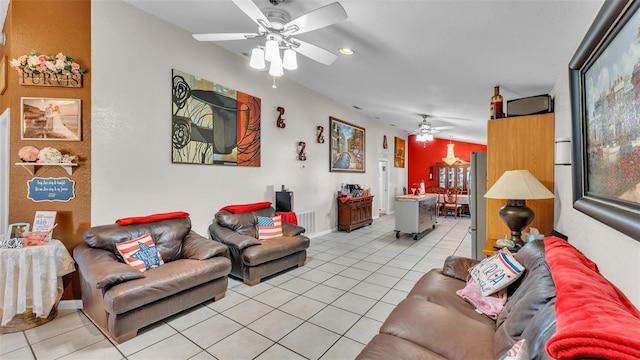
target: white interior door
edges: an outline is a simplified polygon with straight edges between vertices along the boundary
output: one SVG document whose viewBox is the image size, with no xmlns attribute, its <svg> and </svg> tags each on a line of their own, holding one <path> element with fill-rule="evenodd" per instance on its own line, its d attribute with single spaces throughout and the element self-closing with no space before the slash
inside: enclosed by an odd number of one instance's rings
<svg viewBox="0 0 640 360">
<path fill-rule="evenodd" d="M 8 227 L 8 206 L 9 202 L 8 198 L 9 192 L 8 193 L 9 185 L 9 132 L 10 110 L 8 107 L 0 116 L 0 233 L 3 233 Z"/>
<path fill-rule="evenodd" d="M 380 159 L 379 162 L 378 180 L 379 184 L 378 188 L 380 189 L 379 200 L 378 199 L 379 209 L 379 213 L 384 214 L 389 214 L 389 159 Z"/>
</svg>

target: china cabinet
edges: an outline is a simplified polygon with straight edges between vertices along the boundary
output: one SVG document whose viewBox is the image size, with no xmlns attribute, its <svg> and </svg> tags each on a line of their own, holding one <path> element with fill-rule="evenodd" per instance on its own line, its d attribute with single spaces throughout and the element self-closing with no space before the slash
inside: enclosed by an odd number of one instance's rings
<svg viewBox="0 0 640 360">
<path fill-rule="evenodd" d="M 461 189 L 462 194 L 467 194 L 470 177 L 470 172 L 469 170 L 470 166 L 469 162 L 459 161 L 451 165 L 443 162 L 435 164 L 437 165 L 438 186 L 447 189 L 456 187 Z"/>
</svg>

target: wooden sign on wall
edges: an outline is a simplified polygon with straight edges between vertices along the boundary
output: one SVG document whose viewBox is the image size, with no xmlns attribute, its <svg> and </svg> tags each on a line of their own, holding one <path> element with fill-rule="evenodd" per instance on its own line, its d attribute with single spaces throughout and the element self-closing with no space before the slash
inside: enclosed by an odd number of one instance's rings
<svg viewBox="0 0 640 360">
<path fill-rule="evenodd" d="M 36 86 L 58 87 L 77 88 L 82 88 L 82 75 L 76 74 L 65 75 L 61 74 L 40 73 L 40 74 L 22 72 L 19 77 L 19 85 Z"/>
</svg>

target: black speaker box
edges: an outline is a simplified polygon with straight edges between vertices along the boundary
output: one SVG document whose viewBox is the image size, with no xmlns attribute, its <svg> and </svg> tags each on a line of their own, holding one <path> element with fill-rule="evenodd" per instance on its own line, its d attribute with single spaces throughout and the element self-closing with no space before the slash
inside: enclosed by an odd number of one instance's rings
<svg viewBox="0 0 640 360">
<path fill-rule="evenodd" d="M 507 117 L 530 115 L 553 112 L 553 105 L 551 97 L 548 95 L 540 95 L 517 99 L 507 101 Z"/>
</svg>

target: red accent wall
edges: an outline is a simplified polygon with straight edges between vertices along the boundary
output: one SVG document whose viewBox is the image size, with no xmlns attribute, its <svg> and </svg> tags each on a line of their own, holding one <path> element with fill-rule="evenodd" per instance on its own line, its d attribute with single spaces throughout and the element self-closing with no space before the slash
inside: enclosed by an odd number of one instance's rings
<svg viewBox="0 0 640 360">
<path fill-rule="evenodd" d="M 415 135 L 408 136 L 408 180 L 407 189 L 409 189 L 411 184 L 418 183 L 424 179 L 426 187 L 433 186 L 437 186 L 436 163 L 442 162 L 442 158 L 446 157 L 448 140 L 436 138 L 432 141 L 424 143 L 415 141 Z M 470 161 L 470 153 L 474 151 L 487 151 L 487 145 L 455 141 L 450 142 L 455 144 L 454 149 L 455 156 L 465 161 Z M 433 167 L 433 180 L 429 181 L 429 167 Z"/>
</svg>

